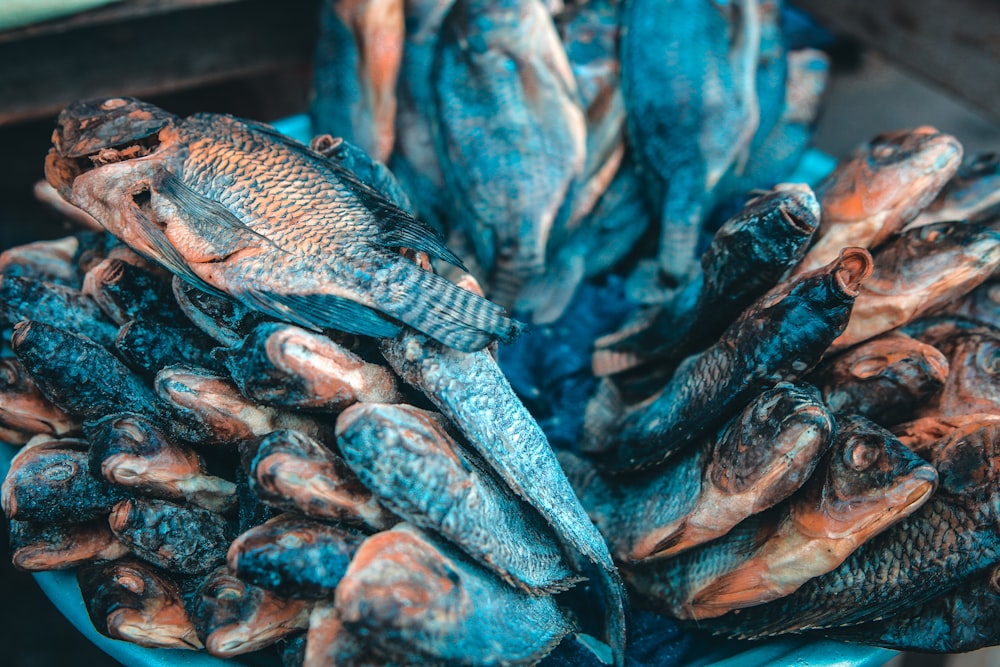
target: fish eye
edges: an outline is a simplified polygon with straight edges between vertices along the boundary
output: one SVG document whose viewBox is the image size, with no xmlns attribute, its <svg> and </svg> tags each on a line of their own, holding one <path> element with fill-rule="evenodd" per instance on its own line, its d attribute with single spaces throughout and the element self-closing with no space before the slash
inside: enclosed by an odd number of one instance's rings
<svg viewBox="0 0 1000 667">
<path fill-rule="evenodd" d="M 6 361 L 0 368 L 0 372 L 2 372 L 3 381 L 8 385 L 13 386 L 17 384 L 18 378 L 17 370 L 13 363 Z"/>
<path fill-rule="evenodd" d="M 145 582 L 139 574 L 130 570 L 117 573 L 114 577 L 114 582 L 133 593 L 141 595 L 145 590 Z"/>
<path fill-rule="evenodd" d="M 100 106 L 101 109 L 106 110 L 111 110 L 120 108 L 125 106 L 128 104 L 127 100 L 120 98 L 110 98 L 102 103 Z"/>
<path fill-rule="evenodd" d="M 888 364 L 888 358 L 881 356 L 865 357 L 856 362 L 851 368 L 851 374 L 860 379 L 868 378 L 876 375 L 882 372 Z"/>
<path fill-rule="evenodd" d="M 293 549 L 302 547 L 306 541 L 300 536 L 292 533 L 288 533 L 279 538 L 278 543 L 283 547 Z"/>
<path fill-rule="evenodd" d="M 877 461 L 879 455 L 878 450 L 863 443 L 857 443 L 845 453 L 846 461 L 855 471 L 864 471 Z"/>
<path fill-rule="evenodd" d="M 211 598 L 222 600 L 240 600 L 243 596 L 243 591 L 241 587 L 231 583 L 225 582 L 212 587 L 209 592 Z"/>
<path fill-rule="evenodd" d="M 48 466 L 43 473 L 45 478 L 51 481 L 63 481 L 70 478 L 76 473 L 78 468 L 73 462 L 67 461 L 60 461 Z"/>
<path fill-rule="evenodd" d="M 1000 375 L 1000 348 L 990 344 L 986 350 L 982 350 L 977 354 L 978 360 L 978 366 L 985 372 L 990 375 Z"/>
</svg>

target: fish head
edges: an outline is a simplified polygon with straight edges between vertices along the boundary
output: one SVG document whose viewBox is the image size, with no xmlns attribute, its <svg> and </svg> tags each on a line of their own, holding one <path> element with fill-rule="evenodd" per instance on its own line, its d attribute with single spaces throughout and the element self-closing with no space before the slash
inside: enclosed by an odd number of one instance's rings
<svg viewBox="0 0 1000 667">
<path fill-rule="evenodd" d="M 86 448 L 83 441 L 71 439 L 45 441 L 33 447 L 31 441 L 15 456 L 0 491 L 0 500 L 8 518 L 17 518 L 17 489 L 29 489 L 33 486 L 44 489 L 53 494 L 74 494 L 81 477 L 89 477 Z"/>
<path fill-rule="evenodd" d="M 944 438 L 933 445 L 928 452 L 929 461 L 939 470 L 942 492 L 960 500 L 978 513 L 983 510 L 997 511 L 995 506 L 1000 500 L 997 483 L 1000 478 L 1000 422 L 990 415 L 984 415 L 979 419 L 971 419 L 959 425 Z M 1000 520 L 1000 516 L 994 515 L 993 520 Z"/>
<path fill-rule="evenodd" d="M 835 428 L 833 417 L 824 405 L 818 389 L 805 383 L 796 384 L 784 382 L 760 394 L 726 430 L 712 456 L 710 478 L 715 487 L 733 493 L 745 492 L 757 485 L 768 486 L 767 481 L 776 472 L 787 472 L 787 461 L 807 457 L 818 457 L 832 438 Z"/>
<path fill-rule="evenodd" d="M 821 474 L 811 480 L 808 492 L 814 500 L 808 509 L 800 508 L 796 520 L 814 534 L 863 541 L 911 513 L 930 498 L 937 486 L 938 475 L 934 467 L 908 450 L 890 432 L 864 417 L 853 415 L 838 420 L 839 430 Z"/>
<path fill-rule="evenodd" d="M 968 222 L 941 222 L 925 225 L 905 232 L 884 247 L 876 254 L 877 278 L 902 287 L 925 287 L 931 290 L 925 298 L 930 301 L 939 293 L 954 295 L 964 294 L 987 278 L 1000 262 L 1000 232 L 987 224 Z"/>
<path fill-rule="evenodd" d="M 201 473 L 201 461 L 193 451 L 173 446 L 162 432 L 146 418 L 137 414 L 127 413 L 107 416 L 87 428 L 92 444 L 92 457 L 100 460 L 99 474 L 105 479 L 124 486 L 135 487 L 145 481 L 167 483 Z"/>
<path fill-rule="evenodd" d="M 910 219 L 931 200 L 958 169 L 962 158 L 962 146 L 956 139 L 929 126 L 924 126 L 909 130 L 904 130 L 878 135 L 851 159 L 839 165 L 820 188 L 824 220 L 848 221 L 861 220 L 880 214 L 903 220 Z"/>
</svg>

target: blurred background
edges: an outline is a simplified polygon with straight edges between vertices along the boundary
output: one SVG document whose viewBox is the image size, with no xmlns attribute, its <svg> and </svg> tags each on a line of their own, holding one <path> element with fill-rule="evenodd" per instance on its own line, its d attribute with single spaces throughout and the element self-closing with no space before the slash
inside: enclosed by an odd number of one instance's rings
<svg viewBox="0 0 1000 667">
<path fill-rule="evenodd" d="M 68 227 L 32 197 L 32 186 L 40 177 L 57 111 L 71 99 L 117 93 L 138 95 L 181 116 L 198 111 L 222 112 L 268 121 L 304 112 L 308 105 L 313 43 L 317 32 L 318 0 L 287 0 L 277 3 L 254 0 L 135 0 L 0 31 L 0 188 L 0 250 L 32 240 L 66 235 Z M 970 34 L 944 33 L 935 53 L 927 52 L 930 73 L 906 41 L 887 40 L 889 56 L 866 47 L 885 26 L 872 19 L 842 20 L 825 16 L 824 24 L 834 29 L 817 34 L 833 57 L 832 74 L 814 136 L 814 147 L 838 159 L 877 133 L 928 124 L 959 138 L 968 154 L 1000 151 L 1000 95 L 996 73 L 970 96 L 977 74 L 957 70 L 948 78 L 948 40 L 970 40 L 984 28 L 970 28 Z M 116 664 L 79 635 L 40 592 L 30 575 L 14 571 L 9 564 L 6 521 L 0 520 L 0 664 L 12 667 L 43 667 L 71 664 L 102 666 Z M 1000 664 L 1000 651 L 988 649 L 960 656 L 900 655 L 892 661 L 893 667 L 983 667 Z M 925 35 L 938 2 L 906 2 L 909 13 L 890 12 L 875 19 L 888 21 L 888 29 Z M 0 25 L 20 11 L 58 3 L 6 0 L 0 3 Z M 977 2 L 957 2 L 949 12 L 972 11 Z M 858 3 L 827 2 L 823 14 Z M 995 40 L 992 47 L 995 66 L 1000 66 Z M 955 49 L 954 66 L 966 57 Z M 993 116 L 982 109 L 994 103 Z"/>
</svg>

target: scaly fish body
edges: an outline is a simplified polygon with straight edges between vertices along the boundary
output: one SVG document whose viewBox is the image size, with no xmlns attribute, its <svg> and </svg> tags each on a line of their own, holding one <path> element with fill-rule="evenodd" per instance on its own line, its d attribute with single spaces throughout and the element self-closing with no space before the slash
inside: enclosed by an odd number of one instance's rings
<svg viewBox="0 0 1000 667">
<path fill-rule="evenodd" d="M 630 141 L 655 187 L 649 188 L 661 209 L 661 233 L 658 259 L 660 272 L 677 284 L 691 272 L 701 222 L 711 209 L 711 193 L 725 173 L 747 153 L 760 119 L 756 80 L 761 34 L 759 0 L 746 0 L 722 6 L 700 0 L 629 0 L 624 4 L 620 47 L 623 91 Z M 669 68 L 670 76 L 663 76 L 664 66 Z"/>
<path fill-rule="evenodd" d="M 408 383 L 420 389 L 461 432 L 486 464 L 519 496 L 540 513 L 555 533 L 575 570 L 579 564 L 575 556 L 581 556 L 597 566 L 605 597 L 607 640 L 619 665 L 624 659 L 624 592 L 606 544 L 580 504 L 541 429 L 516 396 L 494 358 L 487 351 L 468 354 L 445 348 L 423 336 L 411 334 L 382 344 L 382 353 L 395 371 Z"/>
<path fill-rule="evenodd" d="M 17 569 L 30 572 L 69 569 L 97 561 L 115 560 L 130 554 L 128 548 L 117 539 L 111 531 L 105 518 L 100 518 L 85 523 L 64 525 L 11 520 L 10 525 L 10 547 L 12 564 Z"/>
<path fill-rule="evenodd" d="M 221 566 L 207 575 L 193 595 L 192 616 L 207 651 L 216 657 L 230 657 L 254 651 L 271 645 L 280 639 L 307 627 L 311 605 L 303 601 L 282 599 L 263 589 L 244 582 L 229 572 L 225 566 Z"/>
<path fill-rule="evenodd" d="M 847 327 L 832 345 L 831 352 L 844 349 L 879 334 L 907 323 L 915 318 L 965 294 L 986 280 L 1000 264 L 1000 233 L 987 225 L 972 223 L 934 223 L 905 232 L 879 250 L 874 256 L 875 266 L 873 274 L 862 287 Z"/>
<path fill-rule="evenodd" d="M 939 349 L 895 330 L 866 341 L 821 365 L 807 378 L 821 389 L 824 399 L 834 412 L 863 415 L 879 423 L 891 425 L 903 422 L 914 417 L 923 404 L 943 387 L 949 374 L 949 360 Z"/>
<path fill-rule="evenodd" d="M 355 178 L 348 170 L 262 124 L 219 115 L 198 114 L 183 120 L 137 100 L 115 98 L 101 102 L 79 102 L 63 111 L 48 161 L 47 176 L 65 197 L 94 214 L 112 233 L 200 288 L 228 296 L 276 318 L 312 329 L 330 328 L 379 337 L 396 335 L 404 323 L 464 350 L 478 350 L 496 338 L 509 340 L 519 328 L 499 307 L 410 262 L 394 251 L 404 246 L 459 265 L 459 261 L 430 230 Z M 122 131 L 116 145 L 150 129 L 143 123 L 132 129 L 129 121 L 138 116 L 158 119 L 160 129 L 127 149 L 102 148 L 91 161 L 86 150 L 109 142 L 98 130 L 117 121 L 134 131 Z"/>
<path fill-rule="evenodd" d="M 612 446 L 596 459 L 605 470 L 616 473 L 656 465 L 697 439 L 730 416 L 761 390 L 783 380 L 794 380 L 816 365 L 831 342 L 845 326 L 860 286 L 871 271 L 871 258 L 867 251 L 857 248 L 846 248 L 839 259 L 823 270 L 780 286 L 762 297 L 731 325 L 717 342 L 703 352 L 685 359 L 665 387 L 652 397 L 625 410 L 607 433 L 601 434 L 587 426 L 586 436 L 601 438 Z"/>
<path fill-rule="evenodd" d="M 224 561 L 227 548 L 231 540 L 225 519 L 220 515 L 198 507 L 178 505 L 164 500 L 134 498 L 119 503 L 112 509 L 109 520 L 112 531 L 135 554 L 144 560 L 167 570 L 183 574 L 205 574 Z"/>
<path fill-rule="evenodd" d="M 923 126 L 910 131 L 899 131 L 878 136 L 850 159 L 842 162 L 817 188 L 822 210 L 822 219 L 815 243 L 796 270 L 796 275 L 810 271 L 830 262 L 844 246 L 876 247 L 897 232 L 931 201 L 957 170 L 962 158 L 962 147 L 954 137 L 940 133 L 932 127 Z"/>
<path fill-rule="evenodd" d="M 230 571 L 246 582 L 268 590 L 280 597 L 298 599 L 322 599 L 332 597 L 350 562 L 364 538 L 364 535 L 333 525 L 291 514 L 282 514 L 239 535 L 228 548 L 227 561 Z"/>
<path fill-rule="evenodd" d="M 249 477 L 249 487 L 257 498 L 274 507 L 304 514 L 315 519 L 339 521 L 355 525 L 367 526 L 376 530 L 386 529 L 398 521 L 361 482 L 342 458 L 306 434 L 292 430 L 274 430 L 256 441 L 241 443 L 243 466 Z"/>
<path fill-rule="evenodd" d="M 361 481 L 377 495 L 387 507 L 409 523 L 445 537 L 478 562 L 501 576 L 507 583 L 532 593 L 554 592 L 572 586 L 578 579 L 565 563 L 557 541 L 539 515 L 517 498 L 512 491 L 476 465 L 447 432 L 439 415 L 408 406 L 367 403 L 348 408 L 337 420 L 338 447 Z M 525 558 L 525 545 L 530 545 L 531 557 Z"/>
<path fill-rule="evenodd" d="M 695 619 L 716 617 L 730 611 L 771 601 L 792 593 L 806 581 L 835 569 L 860 545 L 911 514 L 930 498 L 937 485 L 937 474 L 934 468 L 904 447 L 887 431 L 863 418 L 855 416 L 841 421 L 837 438 L 815 477 L 774 514 L 735 531 L 750 531 L 752 537 L 740 535 L 732 538 L 736 544 L 754 544 L 749 553 L 744 550 L 728 570 L 707 582 L 683 603 L 685 617 Z M 729 546 L 727 535 L 720 544 L 709 547 L 715 555 Z"/>
<path fill-rule="evenodd" d="M 496 665 L 533 663 L 546 655 L 572 628 L 550 596 L 533 596 L 505 584 L 492 573 L 409 525 L 402 524 L 391 530 L 370 537 L 362 544 L 337 590 L 336 611 L 344 626 L 364 635 L 382 651 L 404 658 L 456 664 Z"/>
<path fill-rule="evenodd" d="M 240 344 L 219 354 L 231 376 L 244 395 L 267 405 L 297 409 L 331 411 L 338 412 L 359 401 L 392 403 L 400 400 L 396 379 L 385 366 L 367 362 L 348 348 L 321 334 L 283 323 L 263 323 L 254 329 Z"/>
<path fill-rule="evenodd" d="M 61 437 L 79 432 L 81 425 L 80 421 L 70 416 L 47 399 L 38 388 L 24 367 L 16 358 L 0 358 L 0 439 L 11 444 L 24 444 L 34 436 L 40 434 Z"/>
<path fill-rule="evenodd" d="M 437 148 L 446 181 L 455 197 L 453 219 L 474 243 L 477 262 L 490 276 L 488 292 L 502 303 L 512 303 L 528 278 L 544 272 L 547 249 L 563 199 L 584 166 L 586 127 L 570 65 L 551 18 L 539 0 L 457 0 L 447 15 L 437 43 L 432 76 L 438 125 Z"/>
<path fill-rule="evenodd" d="M 186 611 L 176 583 L 170 575 L 146 563 L 133 559 L 121 559 L 110 563 L 83 568 L 78 573 L 78 579 L 89 616 L 96 629 L 104 635 L 149 647 L 200 650 L 203 646 Z"/>
<path fill-rule="evenodd" d="M 236 507 L 236 489 L 233 483 L 206 473 L 204 463 L 195 451 L 184 445 L 170 440 L 153 424 L 139 415 L 125 413 L 109 416 L 87 425 L 86 432 L 90 443 L 89 464 L 91 472 L 95 475 L 139 495 L 181 502 L 186 501 L 214 512 L 225 513 Z"/>
</svg>

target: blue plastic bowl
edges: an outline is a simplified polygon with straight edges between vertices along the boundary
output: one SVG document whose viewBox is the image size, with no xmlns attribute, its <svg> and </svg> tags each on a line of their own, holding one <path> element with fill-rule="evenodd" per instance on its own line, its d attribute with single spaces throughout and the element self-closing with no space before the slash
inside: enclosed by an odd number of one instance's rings
<svg viewBox="0 0 1000 667">
<path fill-rule="evenodd" d="M 711 645 L 696 645 L 692 652 L 693 658 L 688 664 L 697 667 L 774 667 L 785 665 L 800 667 L 879 667 L 896 655 L 896 651 L 826 640 L 809 640 L 798 638 L 785 638 L 760 642 L 750 642 L 712 639 Z M 99 633 L 90 621 L 74 571 L 53 571 L 33 574 L 42 590 L 58 609 L 79 631 L 104 652 L 128 667 L 230 667 L 248 664 L 237 659 L 223 660 L 202 652 L 165 649 L 152 649 L 109 638 Z M 812 151 L 805 158 L 797 171 L 788 179 L 792 182 L 817 182 L 834 168 L 835 160 L 821 153 Z M 308 116 L 299 115 L 277 121 L 273 124 L 278 130 L 300 141 L 308 142 L 312 135 Z M 10 463 L 18 448 L 0 442 L 0 481 L 5 477 Z"/>
</svg>

